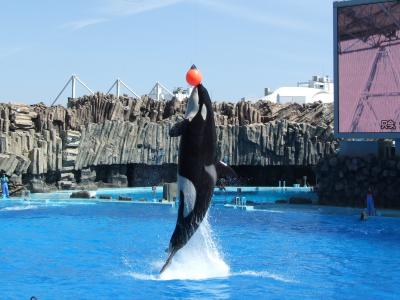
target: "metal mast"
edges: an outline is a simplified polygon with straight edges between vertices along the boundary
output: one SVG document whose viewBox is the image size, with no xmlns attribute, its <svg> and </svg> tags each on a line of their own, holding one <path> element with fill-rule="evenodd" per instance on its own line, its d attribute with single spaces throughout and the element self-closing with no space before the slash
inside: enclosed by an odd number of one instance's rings
<svg viewBox="0 0 400 300">
<path fill-rule="evenodd" d="M 141 97 L 137 94 L 128 86 L 121 80 L 118 77 L 116 80 L 107 92 L 107 95 L 110 94 L 110 93 L 115 86 L 116 92 L 116 96 L 118 99 L 120 95 L 120 91 L 121 85 L 123 86 L 134 95 L 134 97 L 139 99 Z"/>
<path fill-rule="evenodd" d="M 151 90 L 148 95 L 151 98 L 158 101 L 163 100 L 169 100 L 173 98 L 174 96 L 166 87 L 159 82 L 157 81 L 155 85 Z"/>
<path fill-rule="evenodd" d="M 79 83 L 87 90 L 93 95 L 94 95 L 94 92 L 83 82 L 77 76 L 73 74 L 68 80 L 67 82 L 60 92 L 54 100 L 51 105 L 52 107 L 55 104 L 61 95 L 63 93 L 70 83 L 71 83 L 71 98 L 73 98 L 73 100 L 76 96 L 76 85 L 77 81 Z"/>
</svg>

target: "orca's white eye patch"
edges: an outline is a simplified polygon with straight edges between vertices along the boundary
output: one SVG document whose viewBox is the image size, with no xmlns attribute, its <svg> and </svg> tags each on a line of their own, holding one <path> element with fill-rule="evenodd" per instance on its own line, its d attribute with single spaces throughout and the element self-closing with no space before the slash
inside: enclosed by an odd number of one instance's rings
<svg viewBox="0 0 400 300">
<path fill-rule="evenodd" d="M 199 98 L 198 91 L 197 87 L 195 87 L 192 92 L 189 99 L 188 98 L 188 102 L 185 115 L 185 119 L 187 119 L 190 121 L 192 120 L 194 116 L 198 113 L 199 109 Z"/>
</svg>

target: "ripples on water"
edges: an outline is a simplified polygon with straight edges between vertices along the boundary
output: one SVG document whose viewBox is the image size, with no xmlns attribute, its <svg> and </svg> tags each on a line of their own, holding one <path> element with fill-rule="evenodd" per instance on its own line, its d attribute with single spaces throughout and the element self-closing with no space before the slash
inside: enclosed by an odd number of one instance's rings
<svg viewBox="0 0 400 300">
<path fill-rule="evenodd" d="M 376 217 L 360 223 L 357 211 L 334 209 L 330 211 L 315 209 L 287 209 L 283 206 L 272 207 L 264 211 L 249 212 L 216 206 L 211 209 L 209 219 L 211 226 L 204 224 L 187 246 L 178 252 L 171 265 L 161 277 L 158 272 L 167 257 L 165 251 L 176 222 L 176 210 L 169 207 L 88 202 L 52 202 L 10 203 L 0 202 L 0 235 L 2 239 L 0 250 L 0 277 L 4 279 L 0 291 L 0 299 L 29 299 L 33 294 L 40 299 L 166 299 L 182 298 L 205 299 L 341 299 L 396 299 L 400 278 L 399 265 L 400 219 Z"/>
</svg>

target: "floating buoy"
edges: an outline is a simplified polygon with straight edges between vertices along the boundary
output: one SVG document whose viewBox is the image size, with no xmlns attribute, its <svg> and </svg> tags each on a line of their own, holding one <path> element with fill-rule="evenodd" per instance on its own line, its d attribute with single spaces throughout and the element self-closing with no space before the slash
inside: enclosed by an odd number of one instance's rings
<svg viewBox="0 0 400 300">
<path fill-rule="evenodd" d="M 196 67 L 197 66 L 193 65 L 191 67 L 186 74 L 186 80 L 190 85 L 195 86 L 199 85 L 200 84 L 202 80 L 202 76 L 200 72 Z"/>
</svg>

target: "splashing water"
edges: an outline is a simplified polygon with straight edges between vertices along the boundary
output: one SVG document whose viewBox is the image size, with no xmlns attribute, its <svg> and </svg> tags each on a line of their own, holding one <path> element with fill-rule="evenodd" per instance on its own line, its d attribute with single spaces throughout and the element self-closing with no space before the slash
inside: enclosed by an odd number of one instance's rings
<svg viewBox="0 0 400 300">
<path fill-rule="evenodd" d="M 208 279 L 246 276 L 268 278 L 281 282 L 294 283 L 298 281 L 267 271 L 257 271 L 249 270 L 230 273 L 230 268 L 224 261 L 219 252 L 216 244 L 213 239 L 212 229 L 206 217 L 196 232 L 186 245 L 175 254 L 169 267 L 159 276 L 158 272 L 165 262 L 162 260 L 156 261 L 151 264 L 151 268 L 155 273 L 149 274 L 134 272 L 128 272 L 124 274 L 139 280 L 152 280 L 156 281 L 171 280 L 204 280 Z M 127 258 L 123 258 L 123 263 L 133 270 L 134 267 Z"/>
<path fill-rule="evenodd" d="M 171 263 L 161 275 L 159 271 L 164 264 L 165 260 L 157 260 L 150 263 L 149 273 L 134 272 L 135 264 L 130 261 L 128 257 L 122 257 L 123 264 L 128 267 L 131 271 L 115 274 L 118 276 L 128 276 L 137 280 L 150 281 L 158 281 L 181 280 L 197 281 L 238 277 L 243 277 L 266 278 L 279 282 L 294 284 L 300 282 L 293 278 L 267 270 L 240 270 L 232 272 L 229 266 L 224 260 L 213 238 L 213 232 L 208 220 L 208 216 L 206 216 L 196 232 L 184 247 L 178 251 L 173 258 Z"/>
<path fill-rule="evenodd" d="M 206 216 L 196 232 L 185 246 L 177 252 L 173 259 L 171 264 L 160 276 L 161 280 L 183 279 L 188 280 L 197 280 L 220 277 L 225 277 L 229 276 L 229 266 L 224 262 L 212 237 L 212 232 L 211 227 Z"/>
<path fill-rule="evenodd" d="M 19 211 L 28 210 L 37 209 L 38 207 L 39 206 L 31 205 L 26 205 L 22 206 L 15 206 L 5 207 L 1 209 L 0 210 L 1 211 Z"/>
</svg>

